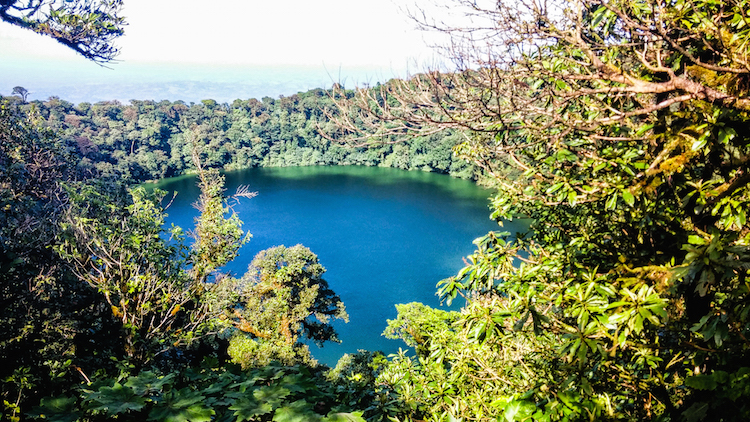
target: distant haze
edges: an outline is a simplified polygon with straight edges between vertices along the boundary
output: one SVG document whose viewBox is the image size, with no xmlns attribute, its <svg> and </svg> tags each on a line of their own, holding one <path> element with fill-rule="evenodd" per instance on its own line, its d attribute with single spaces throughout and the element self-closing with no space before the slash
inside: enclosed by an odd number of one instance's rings
<svg viewBox="0 0 750 422">
<path fill-rule="evenodd" d="M 12 69 L 2 65 L 2 83 L 0 87 L 0 95 L 9 95 L 14 86 L 22 86 L 29 90 L 29 100 L 45 100 L 53 95 L 74 103 L 116 100 L 125 103 L 132 99 L 143 100 L 182 100 L 188 103 L 212 98 L 220 103 L 230 103 L 236 99 L 288 96 L 315 88 L 330 88 L 336 81 L 348 87 L 361 86 L 392 78 L 394 74 L 383 75 L 376 69 L 361 68 L 337 69 L 328 70 L 324 67 L 304 66 L 242 66 L 219 65 L 210 67 L 197 65 L 118 64 L 115 70 L 92 68 L 76 63 L 53 75 L 43 66 L 30 66 L 32 72 L 23 66 Z M 119 73 L 120 67 L 127 67 L 127 71 Z"/>
<path fill-rule="evenodd" d="M 9 95 L 14 86 L 23 86 L 30 92 L 29 99 L 45 99 L 54 95 L 74 103 L 108 100 L 179 100 L 194 102 L 210 98 L 220 102 L 267 96 L 289 95 L 314 88 L 328 88 L 336 81 L 348 87 L 379 82 L 423 68 L 434 61 L 434 53 L 427 47 L 424 37 L 405 16 L 395 3 L 381 0 L 277 0 L 273 2 L 250 0 L 223 0 L 209 3 L 192 0 L 125 0 L 126 34 L 116 43 L 121 49 L 120 61 L 105 68 L 89 62 L 52 40 L 0 22 L 0 95 Z"/>
</svg>

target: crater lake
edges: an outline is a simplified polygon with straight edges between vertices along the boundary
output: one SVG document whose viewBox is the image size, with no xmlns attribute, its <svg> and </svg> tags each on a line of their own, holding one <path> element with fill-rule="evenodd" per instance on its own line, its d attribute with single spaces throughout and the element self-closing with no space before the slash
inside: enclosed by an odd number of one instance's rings
<svg viewBox="0 0 750 422">
<path fill-rule="evenodd" d="M 394 353 L 407 346 L 400 341 L 389 340 L 381 335 L 389 319 L 396 318 L 395 304 L 418 301 L 434 307 L 442 306 L 436 294 L 436 282 L 456 274 L 464 265 L 463 258 L 476 250 L 471 241 L 501 227 L 489 218 L 488 199 L 493 192 L 468 181 L 433 173 L 374 167 L 341 166 L 325 167 L 257 168 L 225 173 L 227 195 L 233 194 L 239 186 L 245 185 L 258 194 L 255 198 L 230 201 L 243 223 L 243 229 L 252 234 L 252 239 L 241 249 L 239 257 L 222 269 L 240 278 L 257 252 L 278 245 L 292 246 L 301 243 L 313 251 L 327 270 L 323 277 L 341 298 L 350 316 L 350 322 L 333 321 L 342 343 L 328 343 L 322 348 L 310 344 L 314 358 L 332 367 L 344 353 L 354 353 L 361 349 Z M 188 230 L 192 229 L 199 212 L 192 206 L 199 194 L 194 175 L 162 180 L 154 186 L 169 192 L 165 204 L 175 191 L 177 195 L 167 210 L 169 222 Z M 502 230 L 514 231 L 514 227 L 506 223 Z"/>
</svg>

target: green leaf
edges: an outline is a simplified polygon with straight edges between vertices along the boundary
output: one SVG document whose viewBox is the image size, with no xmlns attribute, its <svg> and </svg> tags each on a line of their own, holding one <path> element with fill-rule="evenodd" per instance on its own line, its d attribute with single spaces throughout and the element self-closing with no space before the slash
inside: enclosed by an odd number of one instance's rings
<svg viewBox="0 0 750 422">
<path fill-rule="evenodd" d="M 172 373 L 166 376 L 159 376 L 151 371 L 145 371 L 134 377 L 130 377 L 124 385 L 133 389 L 134 393 L 137 395 L 143 396 L 163 391 L 164 386 L 172 384 L 176 375 Z"/>
<path fill-rule="evenodd" d="M 528 420 L 531 416 L 536 410 L 536 406 L 531 402 L 523 400 L 515 400 L 507 406 L 503 415 L 507 422 L 515 422 Z"/>
<path fill-rule="evenodd" d="M 35 407 L 29 414 L 29 416 L 55 422 L 74 422 L 79 420 L 79 415 L 76 409 L 76 403 L 77 401 L 75 397 L 58 397 L 54 398 L 42 398 L 39 406 Z"/>
<path fill-rule="evenodd" d="M 310 410 L 310 404 L 303 400 L 299 400 L 277 409 L 272 420 L 275 422 L 300 422 L 315 421 L 323 419 Z"/>
<path fill-rule="evenodd" d="M 713 376 L 709 375 L 699 374 L 700 375 L 691 376 L 685 379 L 685 384 L 686 386 L 700 390 L 715 390 L 717 386 L 717 383 Z"/>
<path fill-rule="evenodd" d="M 609 11 L 606 7 L 602 6 L 598 8 L 591 14 L 592 21 L 591 19 L 591 26 L 595 28 L 599 26 L 599 25 L 603 19 L 607 14 Z"/>
<path fill-rule="evenodd" d="M 270 405 L 272 408 L 276 408 L 282 403 L 283 399 L 287 397 L 290 393 L 289 389 L 276 385 L 274 386 L 265 386 L 253 392 L 254 397 L 260 402 Z"/>
<path fill-rule="evenodd" d="M 692 151 L 696 151 L 706 146 L 708 139 L 708 132 L 706 132 L 706 133 L 696 140 L 693 143 L 691 147 Z"/>
<path fill-rule="evenodd" d="M 352 413 L 330 413 L 327 417 L 323 418 L 323 421 L 328 422 L 367 422 L 362 416 L 363 412 L 354 412 Z"/>
<path fill-rule="evenodd" d="M 199 391 L 193 391 L 188 388 L 184 388 L 178 391 L 171 391 L 164 395 L 164 399 L 157 404 L 149 413 L 148 420 L 152 421 L 175 422 L 206 422 L 211 420 L 215 412 L 203 404 L 205 397 Z"/>
<path fill-rule="evenodd" d="M 146 405 L 146 399 L 140 396 L 135 394 L 132 388 L 116 383 L 113 387 L 104 386 L 95 392 L 89 393 L 86 401 L 90 403 L 89 405 L 92 410 L 105 412 L 114 415 L 131 411 L 139 411 Z"/>
<path fill-rule="evenodd" d="M 577 195 L 575 191 L 576 190 L 570 190 L 568 191 L 567 196 L 567 200 L 570 205 L 575 205 L 577 199 Z"/>
<path fill-rule="evenodd" d="M 688 241 L 690 244 L 697 245 L 704 245 L 708 243 L 703 237 L 696 235 L 691 235 L 688 237 Z"/>
<path fill-rule="evenodd" d="M 597 172 L 607 167 L 607 162 L 599 162 L 598 164 L 594 166 L 593 171 L 596 172 Z"/>
<path fill-rule="evenodd" d="M 648 131 L 652 129 L 655 126 L 652 124 L 647 124 L 649 125 L 645 125 L 641 126 L 636 132 L 634 136 L 639 137 L 643 135 Z"/>
<path fill-rule="evenodd" d="M 269 403 L 261 403 L 251 397 L 245 397 L 237 400 L 229 409 L 235 411 L 234 414 L 237 418 L 237 422 L 252 420 L 256 416 L 267 414 L 273 410 Z"/>
<path fill-rule="evenodd" d="M 614 193 L 609 196 L 605 205 L 605 206 L 607 210 L 613 210 L 616 208 L 617 200 L 617 195 L 618 194 Z"/>
<path fill-rule="evenodd" d="M 555 193 L 557 191 L 564 185 L 562 182 L 559 182 L 552 185 L 548 188 L 547 187 L 546 193 L 549 194 Z"/>
<path fill-rule="evenodd" d="M 317 392 L 318 387 L 309 376 L 306 376 L 302 374 L 291 374 L 285 376 L 279 383 L 286 388 L 292 393 L 302 393 Z"/>
<path fill-rule="evenodd" d="M 634 205 L 635 199 L 632 193 L 627 189 L 623 189 L 621 192 L 623 199 L 626 203 L 628 205 L 632 207 Z"/>
<path fill-rule="evenodd" d="M 718 133 L 718 139 L 720 143 L 725 144 L 726 144 L 735 137 L 737 136 L 737 132 L 732 128 L 724 127 L 726 128 L 721 128 Z"/>
<path fill-rule="evenodd" d="M 708 403 L 702 402 L 698 402 L 692 404 L 689 408 L 682 412 L 685 422 L 698 422 L 705 421 L 709 408 Z"/>
</svg>

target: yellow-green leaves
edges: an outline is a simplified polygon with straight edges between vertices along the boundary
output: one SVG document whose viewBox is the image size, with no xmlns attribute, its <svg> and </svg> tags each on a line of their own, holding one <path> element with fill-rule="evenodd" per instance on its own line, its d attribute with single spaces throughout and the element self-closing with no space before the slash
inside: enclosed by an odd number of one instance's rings
<svg viewBox="0 0 750 422">
<path fill-rule="evenodd" d="M 202 169 L 199 173 L 199 183 L 201 194 L 196 206 L 201 213 L 196 219 L 196 226 L 194 232 L 195 242 L 192 247 L 191 256 L 192 272 L 197 282 L 205 282 L 214 271 L 237 257 L 240 247 L 249 240 L 250 234 L 244 234 L 241 228 L 242 223 L 237 216 L 226 203 L 226 199 L 223 195 L 224 189 L 224 177 L 215 169 Z"/>
<path fill-rule="evenodd" d="M 666 322 L 667 313 L 666 311 L 667 301 L 656 292 L 652 286 L 640 285 L 637 290 L 627 288 L 623 288 L 620 293 L 621 297 L 620 301 L 609 304 L 609 309 L 615 309 L 616 313 L 610 314 L 608 322 L 612 324 L 616 324 L 616 331 L 619 331 L 618 344 L 624 346 L 626 343 L 628 336 L 641 334 L 647 324 L 657 327 Z"/>
<path fill-rule="evenodd" d="M 229 318 L 237 329 L 230 343 L 229 352 L 234 361 L 245 367 L 261 366 L 275 360 L 288 364 L 303 363 L 314 363 L 307 344 L 302 342 L 305 338 L 319 345 L 328 341 L 339 342 L 338 337 L 331 323 L 334 318 L 348 322 L 348 315 L 342 301 L 322 277 L 325 270 L 314 253 L 300 244 L 289 248 L 282 245 L 258 252 L 238 287 L 241 294 L 237 304 L 227 310 Z"/>
</svg>

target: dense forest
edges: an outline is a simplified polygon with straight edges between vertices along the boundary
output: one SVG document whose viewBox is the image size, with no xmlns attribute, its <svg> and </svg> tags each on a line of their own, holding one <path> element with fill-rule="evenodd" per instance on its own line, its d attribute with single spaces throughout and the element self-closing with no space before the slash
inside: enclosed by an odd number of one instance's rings
<svg viewBox="0 0 750 422">
<path fill-rule="evenodd" d="M 104 177 L 120 178 L 135 183 L 195 172 L 192 156 L 194 147 L 204 151 L 203 164 L 209 167 L 228 170 L 264 166 L 357 165 L 380 166 L 445 173 L 464 178 L 477 178 L 475 166 L 453 156 L 452 147 L 461 142 L 460 134 L 448 132 L 410 138 L 405 142 L 395 142 L 392 136 L 382 143 L 355 147 L 343 144 L 342 129 L 333 123 L 337 114 L 331 98 L 333 90 L 316 89 L 288 97 L 238 100 L 230 104 L 218 104 L 212 100 L 205 100 L 198 104 L 163 101 L 159 102 L 132 100 L 128 105 L 112 102 L 73 105 L 58 98 L 18 105 L 23 109 L 38 115 L 42 121 L 83 158 L 79 164 L 80 171 Z M 352 96 L 354 91 L 346 91 L 341 94 Z M 11 102 L 19 97 L 8 97 Z"/>
<path fill-rule="evenodd" d="M 444 25 L 425 9 L 413 15 L 419 26 L 448 34 L 454 71 L 429 71 L 370 88 L 347 91 L 339 86 L 283 99 L 216 104 L 155 103 L 68 105 L 58 99 L 27 105 L 23 93 L 0 104 L 0 357 L 0 384 L 4 418 L 65 421 L 128 420 L 179 421 L 743 421 L 750 420 L 750 234 L 747 217 L 750 200 L 750 21 L 745 0 L 566 0 L 539 2 L 445 0 L 451 11 L 468 18 L 459 26 Z M 232 259 L 247 238 L 229 204 L 253 195 L 244 191 L 227 197 L 218 168 L 306 163 L 386 165 L 481 175 L 498 190 L 489 206 L 498 222 L 522 218 L 532 221 L 527 233 L 491 232 L 475 241 L 476 249 L 458 275 L 435 283 L 444 301 L 466 298 L 461 311 L 446 311 L 415 303 L 401 305 L 383 334 L 403 340 L 412 350 L 387 357 L 370 350 L 342 357 L 334 369 L 315 364 L 304 341 L 337 341 L 330 320 L 347 318 L 345 307 L 328 285 L 316 254 L 303 246 L 271 248 L 258 254 L 246 274 L 236 279 L 216 270 Z M 0 1 L 0 20 L 55 38 L 90 60 L 108 62 L 118 53 L 111 42 L 123 33 L 122 1 Z M 148 192 L 132 183 L 191 171 L 200 179 L 199 215 L 191 231 L 164 226 L 163 191 Z M 458 163 L 470 159 L 477 172 Z M 461 159 L 446 158 L 448 149 Z"/>
</svg>

